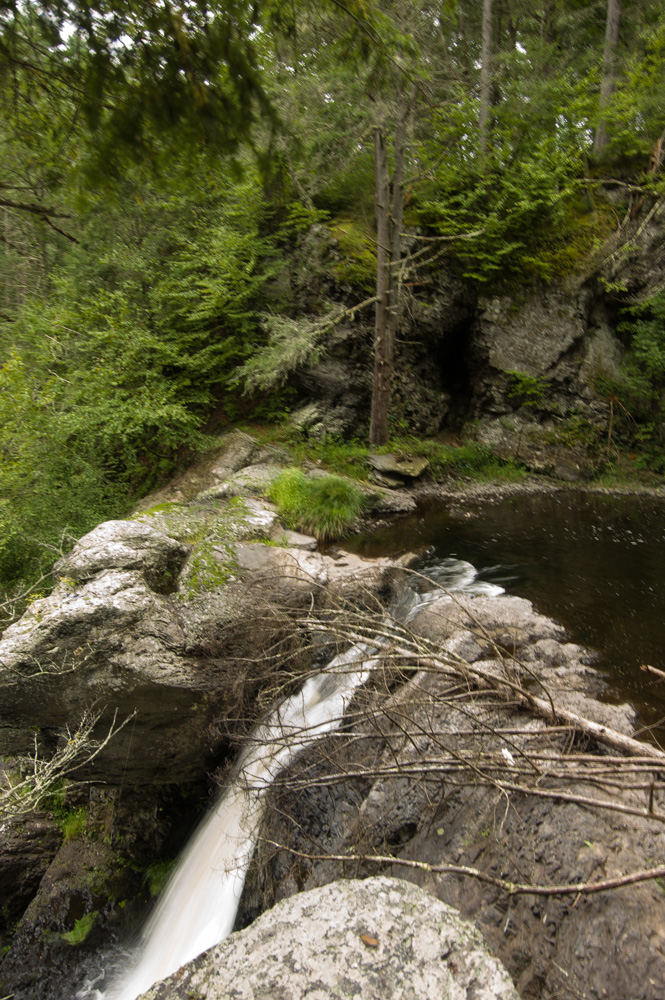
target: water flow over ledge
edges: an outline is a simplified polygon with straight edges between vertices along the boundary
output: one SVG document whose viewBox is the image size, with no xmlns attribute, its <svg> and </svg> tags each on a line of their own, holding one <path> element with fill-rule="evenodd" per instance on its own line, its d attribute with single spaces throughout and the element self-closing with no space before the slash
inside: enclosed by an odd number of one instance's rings
<svg viewBox="0 0 665 1000">
<path fill-rule="evenodd" d="M 222 791 L 214 806 L 187 846 L 175 872 L 142 934 L 136 963 L 109 991 L 107 1000 L 133 1000 L 157 981 L 166 977 L 202 952 L 223 940 L 232 930 L 248 867 L 255 847 L 264 807 L 265 793 L 275 776 L 307 746 L 337 727 L 356 689 L 365 682 L 375 662 L 368 658 L 369 648 L 362 644 L 333 659 L 324 672 L 308 679 L 300 691 L 281 705 L 266 724 L 258 727 L 240 756 L 233 782 Z M 360 664 L 357 670 L 348 668 L 355 663 Z"/>
<path fill-rule="evenodd" d="M 232 931 L 247 872 L 256 845 L 265 803 L 265 794 L 274 778 L 306 747 L 338 727 L 356 690 L 365 683 L 377 661 L 372 659 L 373 648 L 361 642 L 333 659 L 323 671 L 309 678 L 298 693 L 283 702 L 264 725 L 257 726 L 240 755 L 232 782 L 221 792 L 211 810 L 189 842 L 157 906 L 143 929 L 134 957 L 124 971 L 116 977 L 106 993 L 84 989 L 76 995 L 81 998 L 94 996 L 102 1000 L 134 1000 L 150 987 L 225 938 Z M 471 563 L 446 558 L 432 577 L 449 591 L 495 596 L 503 588 L 480 582 Z M 423 605 L 443 595 L 439 589 L 422 595 L 409 588 L 390 614 L 404 623 Z"/>
</svg>

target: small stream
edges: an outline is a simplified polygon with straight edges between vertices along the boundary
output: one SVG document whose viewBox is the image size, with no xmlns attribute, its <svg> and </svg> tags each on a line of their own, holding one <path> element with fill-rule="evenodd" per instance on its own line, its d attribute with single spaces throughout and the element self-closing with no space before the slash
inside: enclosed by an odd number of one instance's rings
<svg viewBox="0 0 665 1000">
<path fill-rule="evenodd" d="M 531 599 L 537 609 L 564 624 L 573 640 L 600 651 L 598 665 L 609 674 L 608 698 L 633 701 L 647 725 L 658 725 L 665 716 L 665 688 L 639 670 L 644 661 L 665 670 L 665 651 L 662 640 L 665 611 L 665 501 L 563 492 L 550 495 L 515 496 L 500 501 L 460 502 L 454 510 L 439 504 L 390 526 L 347 540 L 344 546 L 365 556 L 394 555 L 417 548 L 426 551 L 420 571 L 448 591 L 495 596 L 504 591 Z M 274 777 L 307 745 L 338 726 L 353 694 L 366 680 L 372 668 L 372 648 L 359 644 L 330 662 L 326 668 L 310 677 L 300 692 L 285 701 L 251 736 L 237 763 L 234 778 L 224 790 L 187 847 L 170 882 L 136 946 L 123 955 L 107 955 L 75 993 L 82 1000 L 133 1000 L 145 989 L 230 933 L 256 839 L 266 791 Z M 441 593 L 437 590 L 421 594 L 409 589 L 405 605 L 390 609 L 399 620 L 408 621 L 415 609 Z M 665 726 L 657 734 L 665 739 Z"/>
<path fill-rule="evenodd" d="M 564 491 L 553 494 L 515 496 L 496 501 L 472 502 L 461 500 L 452 511 L 440 503 L 387 527 L 345 541 L 345 547 L 365 556 L 394 555 L 412 549 L 429 548 L 422 572 L 429 573 L 449 557 L 473 563 L 482 579 L 501 586 L 509 593 L 530 599 L 538 610 L 564 624 L 573 640 L 599 651 L 597 666 L 609 675 L 608 700 L 629 700 L 637 707 L 643 725 L 659 726 L 658 739 L 665 740 L 665 685 L 639 669 L 644 662 L 665 670 L 665 501 L 657 498 L 599 495 Z"/>
<path fill-rule="evenodd" d="M 232 776 L 183 851 L 174 872 L 136 942 L 124 953 L 100 955 L 76 992 L 77 1000 L 135 1000 L 145 990 L 223 939 L 232 931 L 249 864 L 255 849 L 265 803 L 265 794 L 274 778 L 309 745 L 340 726 L 348 706 L 356 691 L 367 681 L 377 661 L 372 658 L 376 652 L 368 643 L 356 643 L 306 680 L 301 689 L 278 705 L 266 721 L 253 731 L 240 754 Z M 464 560 L 447 559 L 432 562 L 432 577 L 448 591 L 462 594 L 496 596 L 504 590 L 500 585 L 482 580 L 472 565 Z M 388 612 L 397 621 L 408 622 L 421 606 L 443 595 L 437 588 L 420 594 L 417 586 L 409 586 Z"/>
</svg>

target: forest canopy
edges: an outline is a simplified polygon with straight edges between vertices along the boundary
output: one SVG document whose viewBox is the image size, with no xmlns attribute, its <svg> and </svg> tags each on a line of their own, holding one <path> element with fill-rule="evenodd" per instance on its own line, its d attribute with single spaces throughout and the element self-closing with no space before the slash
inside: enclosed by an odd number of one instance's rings
<svg viewBox="0 0 665 1000">
<path fill-rule="evenodd" d="M 607 0 L 490 0 L 285 2 L 281 0 L 81 3 L 15 1 L 0 11 L 0 578 L 10 593 L 21 593 L 69 539 L 120 512 L 171 470 L 182 453 L 205 447 L 210 429 L 249 413 L 269 420 L 284 410 L 287 374 L 317 342 L 328 316 L 370 298 L 388 369 L 403 284 L 416 284 L 442 264 L 476 288 L 493 289 L 521 281 L 553 281 L 578 269 L 616 225 L 616 211 L 607 193 L 614 184 L 633 201 L 662 193 L 665 21 L 662 2 Z M 402 239 L 406 230 L 423 241 L 415 250 Z"/>
</svg>

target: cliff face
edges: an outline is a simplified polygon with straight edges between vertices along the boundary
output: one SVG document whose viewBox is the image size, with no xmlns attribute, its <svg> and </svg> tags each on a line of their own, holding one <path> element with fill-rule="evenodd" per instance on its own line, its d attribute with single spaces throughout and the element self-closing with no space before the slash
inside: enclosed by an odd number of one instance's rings
<svg viewBox="0 0 665 1000">
<path fill-rule="evenodd" d="M 597 391 L 598 376 L 615 376 L 625 348 L 616 333 L 617 316 L 622 307 L 644 301 L 663 288 L 662 265 L 665 258 L 665 201 L 658 202 L 621 226 L 587 263 L 585 272 L 545 285 L 527 284 L 506 294 L 482 294 L 469 283 L 453 278 L 445 267 L 433 274 L 428 290 L 407 291 L 397 342 L 391 413 L 394 429 L 431 437 L 442 431 L 461 433 L 492 446 L 500 457 L 515 458 L 536 471 L 551 471 L 571 480 L 584 474 L 592 463 L 590 444 L 607 436 L 610 414 L 608 400 Z M 324 360 L 293 378 L 298 400 L 293 421 L 309 434 L 365 435 L 371 390 L 372 319 L 368 313 L 361 322 L 337 328 L 329 337 Z"/>
</svg>

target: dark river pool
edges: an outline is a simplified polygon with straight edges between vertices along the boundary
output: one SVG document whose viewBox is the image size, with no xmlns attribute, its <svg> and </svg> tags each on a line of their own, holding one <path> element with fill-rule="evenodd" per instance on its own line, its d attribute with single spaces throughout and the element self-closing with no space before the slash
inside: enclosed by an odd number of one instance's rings
<svg viewBox="0 0 665 1000">
<path fill-rule="evenodd" d="M 517 496 L 493 502 L 455 502 L 454 514 L 445 505 L 434 505 L 385 528 L 354 537 L 344 546 L 367 556 L 387 555 L 430 546 L 430 561 L 453 557 L 473 563 L 480 579 L 500 585 L 509 593 L 530 599 L 538 610 L 564 624 L 572 639 L 601 653 L 597 665 L 609 676 L 608 699 L 629 700 L 637 707 L 643 726 L 657 726 L 659 743 L 665 740 L 665 683 L 639 669 L 645 662 L 665 671 L 665 503 L 662 499 L 564 493 Z"/>
</svg>

